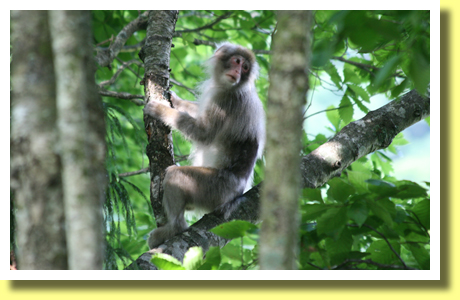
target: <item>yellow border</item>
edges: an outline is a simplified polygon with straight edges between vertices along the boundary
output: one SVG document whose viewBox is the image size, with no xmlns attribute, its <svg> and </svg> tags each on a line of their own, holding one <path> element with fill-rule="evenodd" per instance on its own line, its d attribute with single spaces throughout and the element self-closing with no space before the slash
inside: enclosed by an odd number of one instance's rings
<svg viewBox="0 0 460 300">
<path fill-rule="evenodd" d="M 459 211 L 460 191 L 454 188 L 460 182 L 459 159 L 457 155 L 460 151 L 455 129 L 460 127 L 460 118 L 454 114 L 460 111 L 460 103 L 454 100 L 460 93 L 454 89 L 460 81 L 457 73 L 460 68 L 458 55 L 459 45 L 458 33 L 460 18 L 458 0 L 441 0 L 441 60 L 443 68 L 441 74 L 441 158 L 441 249 L 441 281 L 368 281 L 364 282 L 350 281 L 310 281 L 226 282 L 182 282 L 122 281 L 105 282 L 97 281 L 89 282 L 81 281 L 77 282 L 11 281 L 0 281 L 0 298 L 5 299 L 41 298 L 49 300 L 59 299 L 99 299 L 103 298 L 116 299 L 135 299 L 183 297 L 187 299 L 255 299 L 259 298 L 304 299 L 337 297 L 337 299 L 402 299 L 408 297 L 415 299 L 425 298 L 446 299 L 457 299 L 460 295 L 459 279 L 458 275 L 460 266 L 457 253 L 460 246 L 458 234 L 460 218 L 453 213 Z M 147 271 L 145 275 L 149 280 L 149 275 Z"/>
</svg>

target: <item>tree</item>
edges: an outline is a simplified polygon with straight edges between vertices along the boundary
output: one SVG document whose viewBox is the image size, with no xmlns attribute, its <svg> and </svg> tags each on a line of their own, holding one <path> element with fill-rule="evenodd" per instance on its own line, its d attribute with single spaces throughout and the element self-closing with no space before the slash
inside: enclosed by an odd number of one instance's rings
<svg viewBox="0 0 460 300">
<path fill-rule="evenodd" d="M 104 249 L 102 207 L 105 185 L 104 167 L 105 153 L 105 143 L 104 139 L 105 125 L 102 107 L 94 80 L 94 64 L 91 47 L 90 14 L 82 11 L 66 12 L 59 11 L 47 12 L 15 12 L 12 16 L 14 30 L 12 64 L 13 73 L 12 144 L 12 189 L 14 193 L 18 235 L 18 265 L 20 269 L 102 269 Z"/>
<path fill-rule="evenodd" d="M 11 165 L 11 182 L 12 196 L 15 200 L 17 228 L 17 255 L 21 269 L 67 269 L 67 250 L 65 238 L 65 227 L 62 181 L 60 174 L 60 159 L 53 146 L 57 144 L 58 138 L 54 129 L 57 118 L 55 83 L 51 42 L 46 12 L 25 12 L 11 11 L 13 33 L 12 44 L 14 51 L 12 66 L 12 83 L 13 87 L 12 100 Z M 37 31 L 44 33 L 38 36 Z M 48 240 L 44 244 L 44 237 Z"/>
<path fill-rule="evenodd" d="M 260 244 L 260 269 L 296 269 L 296 260 L 298 245 L 298 229 L 300 223 L 298 219 L 300 187 L 300 156 L 303 116 L 303 108 L 306 102 L 306 95 L 308 87 L 308 64 L 311 53 L 310 49 L 311 41 L 311 11 L 299 11 L 293 12 L 281 11 L 277 13 L 278 19 L 277 31 L 274 36 L 272 60 L 270 74 L 270 85 L 267 102 L 267 134 L 266 177 L 262 195 L 261 216 L 262 222 Z M 282 170 L 290 170 L 288 173 Z"/>
<path fill-rule="evenodd" d="M 403 144 L 402 130 L 429 115 L 429 98 L 424 97 L 429 81 L 429 12 L 421 11 L 338 11 L 316 11 L 313 17 L 312 48 L 309 82 L 310 89 L 315 90 L 324 86 L 340 95 L 334 107 L 324 107 L 324 112 L 330 121 L 332 133 L 329 137 L 322 133 L 312 136 L 303 128 L 300 169 L 303 189 L 300 198 L 299 254 L 296 262 L 299 269 L 370 269 L 429 268 L 429 186 L 397 178 L 397 174 L 392 174 L 392 162 L 387 151 L 396 151 L 396 146 Z M 138 257 L 137 268 L 156 268 L 248 269 L 258 267 L 258 227 L 242 221 L 224 222 L 236 219 L 259 223 L 259 185 L 226 206 L 226 211 L 217 211 L 205 216 L 185 232 L 166 242 L 162 247 L 164 253 L 154 255 L 155 266 L 151 264 L 145 241 L 146 234 L 155 226 L 153 208 L 147 196 L 159 182 L 150 179 L 162 178 L 146 172 L 153 167 L 145 168 L 144 150 L 148 142 L 142 125 L 144 97 L 139 83 L 150 84 L 150 70 L 147 64 L 152 48 L 143 50 L 145 66 L 137 57 L 143 45 L 160 45 L 162 40 L 152 40 L 146 26 L 155 22 L 165 25 L 174 23 L 172 18 L 158 19 L 153 13 L 128 11 L 93 11 L 93 32 L 99 66 L 95 76 L 103 99 L 107 125 L 107 172 L 109 181 L 104 208 L 104 215 L 108 230 L 105 269 L 125 268 Z M 270 11 L 181 11 L 175 25 L 170 64 L 170 82 L 174 84 L 173 89 L 183 98 L 193 100 L 195 96 L 194 86 L 204 78 L 199 63 L 211 55 L 216 43 L 226 40 L 254 49 L 261 67 L 261 78 L 256 82 L 260 97 L 265 104 L 269 82 L 267 74 L 272 61 L 271 40 L 278 27 L 274 13 Z M 165 148 L 174 152 L 176 163 L 187 164 L 186 158 L 191 147 L 177 132 L 172 132 L 173 148 Z M 379 111 L 370 112 L 369 107 L 378 93 L 394 100 Z M 157 157 L 156 165 L 170 164 L 156 155 L 160 149 L 148 145 L 149 159 Z M 261 160 L 256 166 L 255 183 L 260 183 L 264 180 L 263 164 Z M 204 262 L 199 250 L 193 247 L 184 259 L 186 249 L 199 244 L 207 253 Z M 146 119 L 149 140 L 155 127 Z M 356 111 L 368 114 L 365 118 L 355 121 Z M 169 49 L 160 47 L 160 57 L 167 57 Z M 162 65 L 155 72 L 163 72 L 168 68 Z M 171 253 L 178 261 L 165 257 Z M 292 173 L 296 170 L 282 170 Z"/>
</svg>

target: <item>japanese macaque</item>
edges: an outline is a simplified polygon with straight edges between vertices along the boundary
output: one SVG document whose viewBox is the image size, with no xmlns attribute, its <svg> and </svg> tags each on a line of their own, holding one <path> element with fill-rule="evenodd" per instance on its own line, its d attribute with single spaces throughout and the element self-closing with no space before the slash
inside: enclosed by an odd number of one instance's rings
<svg viewBox="0 0 460 300">
<path fill-rule="evenodd" d="M 184 136 L 194 143 L 193 166 L 171 166 L 167 168 L 164 183 L 163 203 L 168 219 L 167 223 L 151 232 L 148 241 L 150 249 L 157 247 L 165 241 L 188 227 L 184 217 L 184 211 L 195 209 L 204 212 L 209 212 L 240 195 L 252 185 L 253 170 L 257 159 L 261 156 L 265 140 L 265 119 L 263 107 L 258 97 L 254 82 L 258 75 L 258 66 L 254 54 L 246 48 L 231 44 L 222 44 L 206 64 L 210 78 L 202 84 L 200 96 L 197 102 L 191 102 L 180 99 L 175 93 L 171 93 L 172 108 L 156 101 L 151 101 L 144 107 L 144 113 L 160 119 L 166 124 L 182 132 Z"/>
</svg>

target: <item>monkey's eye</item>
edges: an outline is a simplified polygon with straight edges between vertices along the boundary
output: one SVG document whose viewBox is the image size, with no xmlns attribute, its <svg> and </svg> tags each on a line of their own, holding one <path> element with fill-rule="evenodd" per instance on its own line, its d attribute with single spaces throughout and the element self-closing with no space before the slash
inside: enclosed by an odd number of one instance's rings
<svg viewBox="0 0 460 300">
<path fill-rule="evenodd" d="M 244 72 L 248 72 L 249 70 L 249 64 L 248 63 L 244 63 L 242 67 L 243 71 Z"/>
</svg>

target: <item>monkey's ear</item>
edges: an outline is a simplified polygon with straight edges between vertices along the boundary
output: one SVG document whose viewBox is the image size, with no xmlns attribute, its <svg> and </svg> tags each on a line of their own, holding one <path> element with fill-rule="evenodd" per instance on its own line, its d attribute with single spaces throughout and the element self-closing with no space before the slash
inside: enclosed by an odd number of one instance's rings
<svg viewBox="0 0 460 300">
<path fill-rule="evenodd" d="M 214 54 L 215 56 L 218 52 L 222 52 L 223 49 L 232 46 L 232 44 L 228 42 L 224 42 L 217 44 L 216 50 L 215 50 Z"/>
</svg>

